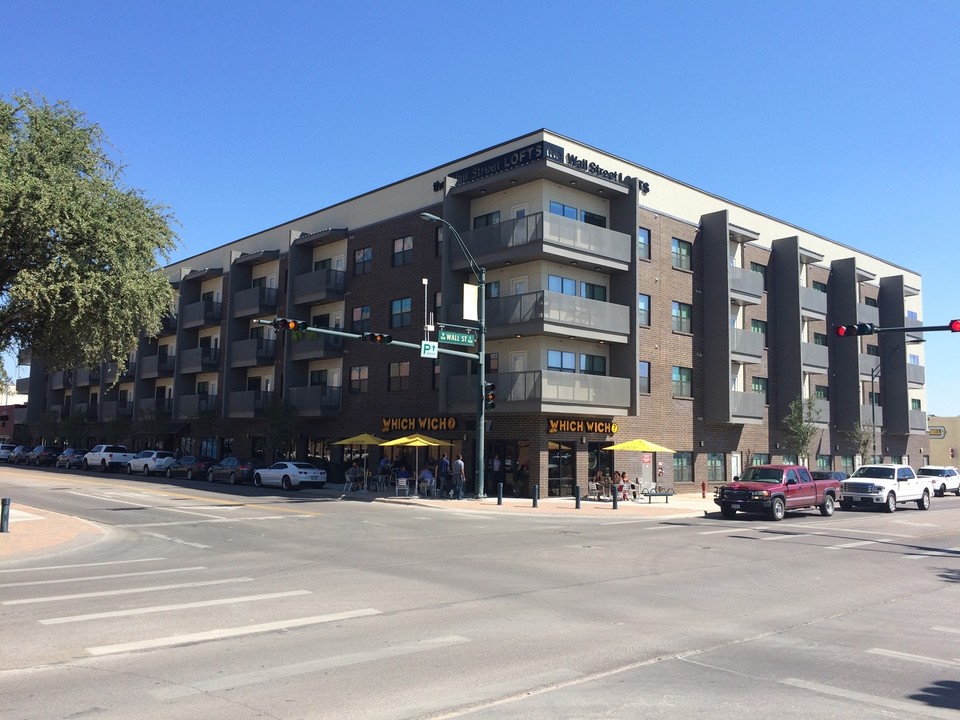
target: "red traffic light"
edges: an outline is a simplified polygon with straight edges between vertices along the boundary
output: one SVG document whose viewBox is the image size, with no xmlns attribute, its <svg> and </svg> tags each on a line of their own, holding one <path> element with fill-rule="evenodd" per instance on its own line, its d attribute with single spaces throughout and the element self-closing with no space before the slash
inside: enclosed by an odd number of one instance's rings
<svg viewBox="0 0 960 720">
<path fill-rule="evenodd" d="M 838 325 L 835 329 L 836 335 L 842 337 L 851 337 L 875 334 L 876 330 L 873 323 L 859 323 L 851 325 Z"/>
<path fill-rule="evenodd" d="M 960 319 L 954 319 L 949 322 L 949 328 L 951 332 L 960 332 Z"/>
<path fill-rule="evenodd" d="M 366 333 L 360 338 L 365 341 L 381 344 L 387 344 L 392 343 L 393 339 L 391 335 L 382 333 Z"/>
</svg>

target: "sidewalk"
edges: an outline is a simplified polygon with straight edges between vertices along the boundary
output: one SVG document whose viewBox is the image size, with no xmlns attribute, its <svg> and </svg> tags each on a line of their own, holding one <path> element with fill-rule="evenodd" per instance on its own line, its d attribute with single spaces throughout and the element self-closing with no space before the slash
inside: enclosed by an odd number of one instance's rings
<svg viewBox="0 0 960 720">
<path fill-rule="evenodd" d="M 53 512 L 11 503 L 8 532 L 0 534 L 0 562 L 43 554 L 43 551 L 56 547 L 60 550 L 80 546 L 94 542 L 105 534 L 105 530 L 97 525 L 82 519 Z"/>
</svg>

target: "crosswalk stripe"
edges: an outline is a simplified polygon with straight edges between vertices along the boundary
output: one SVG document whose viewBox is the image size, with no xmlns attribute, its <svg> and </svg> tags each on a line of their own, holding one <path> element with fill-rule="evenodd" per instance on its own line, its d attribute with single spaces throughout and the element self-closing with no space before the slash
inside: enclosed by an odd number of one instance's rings
<svg viewBox="0 0 960 720">
<path fill-rule="evenodd" d="M 29 598 L 14 600 L 0 601 L 0 605 L 20 605 L 90 598 L 164 591 L 168 590 L 201 587 L 239 582 L 247 582 L 255 580 L 250 577 L 241 577 L 217 580 L 175 584 L 159 586 L 151 586 L 75 594 Z"/>
<path fill-rule="evenodd" d="M 194 566 L 196 567 L 175 568 L 156 570 L 96 576 L 89 576 L 69 578 L 62 578 L 6 583 L 0 584 L 0 588 L 5 588 L 68 583 L 145 576 L 202 570 L 207 568 L 204 566 Z"/>
</svg>

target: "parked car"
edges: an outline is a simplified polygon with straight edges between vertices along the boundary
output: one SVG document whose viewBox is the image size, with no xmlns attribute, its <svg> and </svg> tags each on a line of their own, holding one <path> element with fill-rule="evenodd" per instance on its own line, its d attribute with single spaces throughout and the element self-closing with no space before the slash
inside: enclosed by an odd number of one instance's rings
<svg viewBox="0 0 960 720">
<path fill-rule="evenodd" d="M 50 445 L 38 445 L 26 455 L 26 464 L 30 465 L 41 466 L 45 465 L 49 466 L 55 464 L 57 458 L 63 450 L 62 447 Z"/>
<path fill-rule="evenodd" d="M 930 482 L 931 489 L 936 496 L 943 497 L 948 491 L 953 492 L 960 497 L 960 474 L 955 466 L 924 466 L 917 471 L 917 475 L 922 478 L 927 478 Z"/>
<path fill-rule="evenodd" d="M 322 488 L 326 481 L 326 472 L 309 463 L 301 462 L 290 462 L 284 461 L 275 463 L 268 468 L 257 470 L 254 475 L 254 484 L 259 487 L 265 485 L 277 485 L 286 490 L 298 489 L 300 485 L 308 483 L 318 485 Z"/>
<path fill-rule="evenodd" d="M 209 468 L 207 475 L 208 481 L 213 482 L 217 480 L 226 480 L 231 484 L 235 484 L 253 480 L 255 471 L 264 466 L 249 459 L 230 456 Z"/>
<path fill-rule="evenodd" d="M 814 480 L 806 467 L 795 465 L 762 465 L 748 467 L 732 483 L 716 488 L 714 501 L 720 508 L 724 518 L 733 519 L 738 511 L 766 514 L 774 521 L 782 520 L 786 511 L 816 506 L 824 517 L 832 516 L 840 489 L 840 482 L 834 479 Z"/>
<path fill-rule="evenodd" d="M 126 466 L 126 473 L 129 474 L 137 473 L 148 476 L 154 473 L 163 473 L 166 468 L 175 461 L 175 454 L 169 451 L 155 450 L 146 450 L 139 453 L 129 460 Z"/>
<path fill-rule="evenodd" d="M 834 480 L 841 481 L 845 480 L 849 477 L 847 473 L 840 471 L 811 471 L 811 477 L 815 480 Z"/>
<path fill-rule="evenodd" d="M 115 445 L 101 444 L 93 447 L 84 457 L 81 465 L 84 470 L 97 469 L 101 471 L 125 469 L 130 460 L 134 457 L 135 453 L 129 452 L 124 445 Z"/>
<path fill-rule="evenodd" d="M 25 463 L 27 454 L 30 452 L 31 448 L 23 445 L 17 445 L 10 453 L 7 459 L 7 463 L 16 465 Z"/>
<path fill-rule="evenodd" d="M 207 456 L 185 456 L 166 467 L 165 472 L 166 477 L 169 478 L 184 476 L 187 480 L 200 479 L 206 478 L 208 471 L 212 466 L 217 464 L 216 459 L 208 457 Z"/>
<path fill-rule="evenodd" d="M 0 444 L 0 461 L 7 462 L 12 451 L 16 449 L 17 446 L 12 444 Z"/>
<path fill-rule="evenodd" d="M 82 464 L 83 457 L 87 454 L 88 450 L 79 448 L 65 448 L 61 454 L 56 458 L 55 466 L 59 468 L 74 469 L 79 469 Z"/>
<path fill-rule="evenodd" d="M 856 506 L 880 507 L 890 513 L 894 512 L 899 504 L 916 501 L 919 510 L 928 510 L 931 502 L 931 490 L 928 480 L 919 478 L 910 466 L 897 464 L 873 464 L 861 466 L 846 480 L 841 483 L 840 505 L 843 510 L 849 510 Z"/>
</svg>

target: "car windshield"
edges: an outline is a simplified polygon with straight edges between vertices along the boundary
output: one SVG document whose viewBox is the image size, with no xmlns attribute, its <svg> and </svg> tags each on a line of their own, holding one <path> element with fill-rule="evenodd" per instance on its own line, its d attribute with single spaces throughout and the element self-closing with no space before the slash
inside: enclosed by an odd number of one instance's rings
<svg viewBox="0 0 960 720">
<path fill-rule="evenodd" d="M 314 470 L 317 468 L 313 465 L 308 463 L 302 463 L 298 462 L 293 464 L 297 469 L 308 470 Z"/>
<path fill-rule="evenodd" d="M 945 476 L 946 472 L 943 468 L 921 468 L 917 473 L 921 475 L 942 477 Z"/>
<path fill-rule="evenodd" d="M 776 484 L 782 482 L 783 471 L 777 468 L 752 467 L 754 468 L 747 468 L 741 475 L 740 480 L 748 482 L 767 482 Z"/>
<path fill-rule="evenodd" d="M 882 479 L 893 479 L 895 476 L 893 468 L 863 466 L 854 473 L 852 477 L 857 478 Z"/>
</svg>

